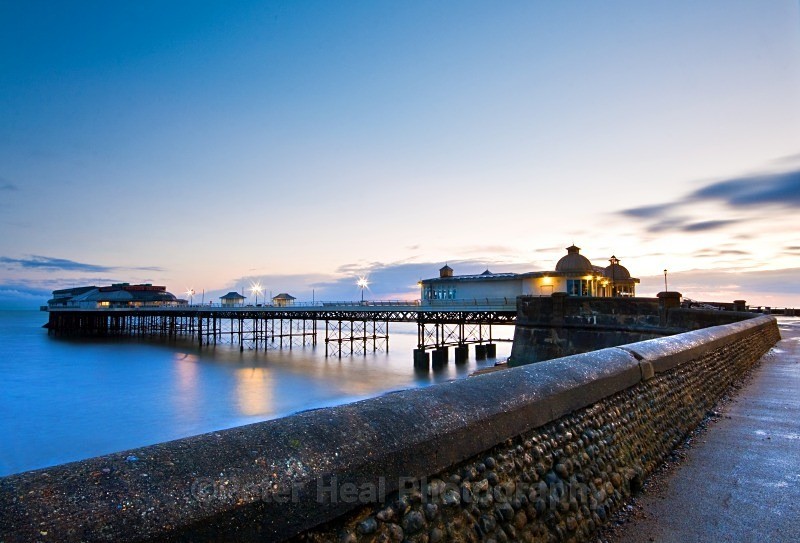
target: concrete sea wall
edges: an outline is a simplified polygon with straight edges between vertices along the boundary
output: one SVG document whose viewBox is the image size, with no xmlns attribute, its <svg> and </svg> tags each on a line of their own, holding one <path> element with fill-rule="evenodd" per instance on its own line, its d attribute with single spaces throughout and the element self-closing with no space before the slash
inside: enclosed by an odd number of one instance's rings
<svg viewBox="0 0 800 543">
<path fill-rule="evenodd" d="M 548 361 L 420 389 L 405 391 L 348 405 L 311 411 L 280 419 L 31 472 L 0 479 L 0 541 L 273 541 L 289 539 L 319 541 L 582 541 L 614 512 L 659 462 L 704 416 L 717 399 L 780 338 L 774 318 L 765 317 Z"/>
</svg>

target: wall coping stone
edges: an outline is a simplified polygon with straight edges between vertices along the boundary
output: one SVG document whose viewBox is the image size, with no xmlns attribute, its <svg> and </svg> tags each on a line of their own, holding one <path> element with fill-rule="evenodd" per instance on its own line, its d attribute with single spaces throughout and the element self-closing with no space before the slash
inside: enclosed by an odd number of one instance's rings
<svg viewBox="0 0 800 543">
<path fill-rule="evenodd" d="M 672 336 L 657 338 L 620 346 L 618 348 L 629 352 L 638 360 L 648 363 L 652 366 L 655 373 L 662 373 L 691 360 L 697 359 L 705 354 L 746 335 L 750 330 L 775 322 L 773 317 L 764 315 L 742 321 L 687 332 Z"/>
</svg>

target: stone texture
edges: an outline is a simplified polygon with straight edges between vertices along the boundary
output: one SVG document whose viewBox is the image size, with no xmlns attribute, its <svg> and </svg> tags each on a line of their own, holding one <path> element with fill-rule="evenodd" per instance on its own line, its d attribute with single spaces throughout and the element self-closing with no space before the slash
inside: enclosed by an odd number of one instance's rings
<svg viewBox="0 0 800 543">
<path fill-rule="evenodd" d="M 730 330 L 728 343 L 719 343 L 688 363 L 674 366 L 632 386 L 512 439 L 445 471 L 432 475 L 435 481 L 450 481 L 454 473 L 472 480 L 438 494 L 441 498 L 429 498 L 432 503 L 442 503 L 451 491 L 449 507 L 440 508 L 442 514 L 426 523 L 428 533 L 446 533 L 454 541 L 591 541 L 593 532 L 610 518 L 669 453 L 703 418 L 719 397 L 780 338 L 773 319 L 760 319 Z M 344 518 L 331 525 L 300 534 L 295 541 L 326 542 L 337 524 L 349 522 Z M 501 486 L 503 499 L 495 500 L 493 516 L 475 504 Z M 481 476 L 487 456 L 493 459 L 492 478 Z M 696 343 L 681 342 L 684 349 L 695 349 Z"/>
</svg>

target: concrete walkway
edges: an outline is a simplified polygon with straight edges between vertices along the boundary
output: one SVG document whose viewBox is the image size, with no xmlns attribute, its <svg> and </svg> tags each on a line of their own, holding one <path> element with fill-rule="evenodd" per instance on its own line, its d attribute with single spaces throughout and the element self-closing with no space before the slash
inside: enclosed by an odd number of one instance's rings
<svg viewBox="0 0 800 543">
<path fill-rule="evenodd" d="M 744 386 L 723 409 L 723 416 L 696 439 L 680 466 L 637 498 L 636 511 L 630 521 L 604 539 L 622 543 L 649 541 L 662 542 L 800 542 L 800 319 L 778 318 L 782 339 L 765 357 Z"/>
</svg>

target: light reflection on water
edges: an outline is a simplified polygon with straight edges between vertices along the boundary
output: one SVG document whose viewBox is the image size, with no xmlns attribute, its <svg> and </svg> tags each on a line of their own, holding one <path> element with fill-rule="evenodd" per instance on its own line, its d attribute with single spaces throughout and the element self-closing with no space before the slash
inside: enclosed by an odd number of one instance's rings
<svg viewBox="0 0 800 543">
<path fill-rule="evenodd" d="M 80 341 L 51 338 L 41 327 L 48 315 L 38 312 L 0 311 L 0 476 L 36 468 L 287 415 L 291 413 L 375 396 L 389 391 L 422 386 L 463 377 L 481 367 L 492 365 L 495 360 L 476 362 L 473 355 L 468 364 L 457 366 L 452 361 L 439 372 L 419 374 L 413 370 L 412 352 L 417 340 L 416 325 L 390 324 L 390 351 L 339 358 L 324 356 L 324 329 L 319 332 L 317 347 L 239 352 L 238 346 L 221 345 L 199 348 L 192 343 L 158 344 L 121 340 Z M 498 358 L 507 357 L 511 344 L 498 342 Z M 495 337 L 510 337 L 512 331 L 508 328 Z"/>
</svg>

